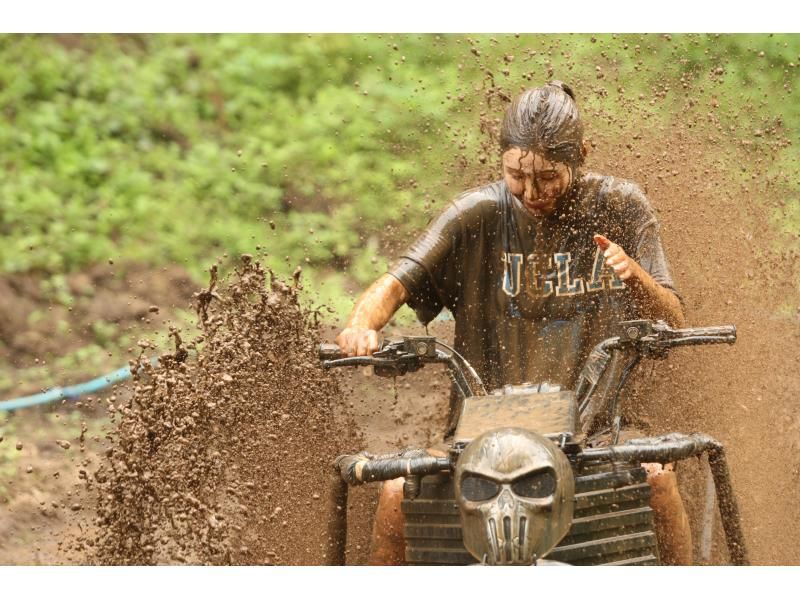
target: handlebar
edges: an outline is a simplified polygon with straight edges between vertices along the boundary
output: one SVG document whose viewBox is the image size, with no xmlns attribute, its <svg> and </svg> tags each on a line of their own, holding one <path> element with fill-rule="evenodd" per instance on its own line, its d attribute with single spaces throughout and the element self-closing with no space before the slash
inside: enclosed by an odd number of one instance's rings
<svg viewBox="0 0 800 598">
<path fill-rule="evenodd" d="M 736 327 L 732 325 L 697 327 L 674 329 L 662 321 L 635 320 L 620 323 L 620 335 L 605 342 L 604 349 L 616 349 L 629 346 L 635 346 L 642 353 L 646 355 L 661 356 L 670 348 L 683 346 L 713 344 L 732 344 L 736 342 Z"/>
<path fill-rule="evenodd" d="M 643 357 L 652 358 L 664 358 L 670 349 L 683 346 L 717 344 L 732 344 L 736 342 L 736 327 L 732 325 L 672 329 L 665 321 L 633 320 L 619 323 L 619 335 L 600 342 L 594 347 L 586 361 L 579 376 L 575 391 L 581 415 L 586 415 L 592 397 L 611 359 L 611 352 L 626 349 L 633 350 L 635 354 L 625 367 L 611 399 L 612 411 L 617 412 L 617 398 L 629 375 Z"/>
<path fill-rule="evenodd" d="M 350 485 L 357 485 L 369 482 L 393 480 L 400 477 L 423 476 L 451 470 L 452 463 L 449 457 L 430 456 L 426 451 L 418 449 L 408 449 L 397 454 L 374 456 L 367 453 L 360 453 L 353 455 L 340 455 L 333 464 L 343 480 Z"/>
<path fill-rule="evenodd" d="M 709 344 L 732 344 L 736 342 L 737 334 L 735 325 L 710 326 L 673 329 L 663 321 L 635 320 L 620 323 L 620 336 L 608 338 L 599 344 L 606 351 L 615 350 L 627 346 L 636 345 L 645 352 L 661 351 L 672 347 Z M 433 337 L 403 337 L 402 339 L 384 341 L 378 351 L 369 356 L 356 356 L 348 357 L 335 343 L 323 343 L 319 345 L 318 356 L 324 368 L 348 366 L 369 365 L 380 367 L 388 367 L 406 361 L 442 363 L 446 361 L 447 356 L 436 350 L 436 346 L 441 344 Z"/>
<path fill-rule="evenodd" d="M 436 350 L 436 339 L 432 337 L 405 337 L 399 340 L 385 339 L 380 348 L 371 355 L 365 356 L 348 356 L 335 344 L 321 344 L 318 351 L 322 366 L 326 369 L 337 367 L 358 366 L 374 366 L 376 375 L 385 376 L 395 376 L 418 370 L 425 363 L 446 363 L 449 356 L 442 354 Z"/>
<path fill-rule="evenodd" d="M 673 329 L 664 321 L 632 320 L 619 323 L 618 335 L 606 339 L 595 346 L 583 367 L 575 390 L 581 414 L 587 408 L 589 400 L 609 362 L 611 352 L 623 349 L 633 349 L 636 353 L 636 358 L 626 370 L 617 389 L 616 395 L 632 370 L 642 357 L 663 358 L 671 348 L 684 346 L 712 344 L 732 344 L 736 342 L 736 326 L 730 325 Z M 346 356 L 336 344 L 320 344 L 319 349 L 319 358 L 324 369 L 349 366 L 374 366 L 376 375 L 390 377 L 416 371 L 426 364 L 436 363 L 445 364 L 462 398 L 487 394 L 480 377 L 471 366 L 458 352 L 430 336 L 416 336 L 384 340 L 379 350 L 368 356 Z"/>
<path fill-rule="evenodd" d="M 625 367 L 613 393 L 610 410 L 616 415 L 618 409 L 617 398 L 623 385 L 642 357 L 661 358 L 673 347 L 710 344 L 732 344 L 736 342 L 736 327 L 732 325 L 672 329 L 665 321 L 633 320 L 619 323 L 618 334 L 598 343 L 591 352 L 578 378 L 575 394 L 581 416 L 586 416 L 590 401 L 611 359 L 611 352 L 621 350 L 633 350 L 635 354 Z M 385 339 L 379 350 L 369 356 L 347 357 L 336 344 L 320 344 L 319 357 L 324 368 L 374 365 L 376 375 L 395 376 L 418 370 L 426 364 L 437 363 L 446 365 L 462 397 L 483 396 L 487 394 L 479 377 L 470 364 L 456 351 L 431 336 Z M 337 461 L 337 468 L 345 481 L 351 484 L 390 479 L 403 475 L 424 475 L 448 469 L 448 460 L 424 454 L 407 454 L 375 457 L 366 454 L 343 456 Z"/>
<path fill-rule="evenodd" d="M 736 334 L 736 325 L 722 325 L 720 326 L 697 327 L 682 329 L 677 329 L 673 331 L 675 334 L 690 336 L 718 336 L 732 338 L 735 342 Z"/>
<path fill-rule="evenodd" d="M 397 339 L 385 339 L 380 348 L 370 356 L 346 356 L 336 344 L 320 344 L 318 352 L 322 367 L 326 369 L 349 366 L 374 366 L 374 371 L 377 376 L 392 377 L 416 371 L 426 364 L 445 364 L 452 378 L 463 397 L 487 394 L 480 377 L 466 360 L 455 350 L 431 336 L 408 336 Z"/>
</svg>

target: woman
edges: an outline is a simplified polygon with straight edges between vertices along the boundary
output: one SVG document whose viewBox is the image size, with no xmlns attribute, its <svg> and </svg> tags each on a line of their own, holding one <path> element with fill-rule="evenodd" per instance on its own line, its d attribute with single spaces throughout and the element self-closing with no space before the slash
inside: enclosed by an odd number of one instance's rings
<svg viewBox="0 0 800 598">
<path fill-rule="evenodd" d="M 462 194 L 439 215 L 384 276 L 371 285 L 359 299 L 336 343 L 349 355 L 369 355 L 378 348 L 378 333 L 402 304 L 408 303 L 425 325 L 446 307 L 455 319 L 455 348 L 474 366 L 488 388 L 525 382 L 546 381 L 572 389 L 588 352 L 598 341 L 611 335 L 616 322 L 631 319 L 663 319 L 679 327 L 683 322 L 682 309 L 659 237 L 657 219 L 647 199 L 634 183 L 580 171 L 586 155 L 582 123 L 572 90 L 558 81 L 521 93 L 506 110 L 500 136 L 503 179 Z M 692 558 L 687 521 L 672 473 L 657 466 L 649 466 L 657 522 L 672 533 L 658 537 L 664 560 L 683 564 Z M 373 539 L 373 564 L 403 561 L 401 483 L 396 480 L 383 486 Z M 452 399 L 448 434 L 452 433 L 459 404 Z M 606 421 L 584 421 L 585 432 L 597 432 Z"/>
</svg>

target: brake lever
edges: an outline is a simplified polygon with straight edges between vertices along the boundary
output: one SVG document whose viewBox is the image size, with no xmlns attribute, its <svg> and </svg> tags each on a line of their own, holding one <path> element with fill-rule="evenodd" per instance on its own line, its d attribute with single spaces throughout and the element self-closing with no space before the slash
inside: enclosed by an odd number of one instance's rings
<svg viewBox="0 0 800 598">
<path fill-rule="evenodd" d="M 321 366 L 327 370 L 335 367 L 358 366 L 373 366 L 375 375 L 383 377 L 393 377 L 416 371 L 423 367 L 425 358 L 431 359 L 436 357 L 435 344 L 435 337 L 405 337 L 401 339 L 386 339 L 382 344 L 381 348 L 370 356 L 354 356 L 323 360 Z"/>
<path fill-rule="evenodd" d="M 324 369 L 330 369 L 338 367 L 357 366 L 373 366 L 375 375 L 383 377 L 393 377 L 415 371 L 424 366 L 417 356 L 408 354 L 389 357 L 379 357 L 376 352 L 373 356 L 349 357 L 333 360 L 323 361 L 321 364 Z"/>
<path fill-rule="evenodd" d="M 664 321 L 654 322 L 647 320 L 633 320 L 620 323 L 619 335 L 616 340 L 617 348 L 634 347 L 643 357 L 654 358 L 662 358 L 666 357 L 668 346 L 659 344 L 661 335 L 667 331 L 668 327 Z"/>
</svg>

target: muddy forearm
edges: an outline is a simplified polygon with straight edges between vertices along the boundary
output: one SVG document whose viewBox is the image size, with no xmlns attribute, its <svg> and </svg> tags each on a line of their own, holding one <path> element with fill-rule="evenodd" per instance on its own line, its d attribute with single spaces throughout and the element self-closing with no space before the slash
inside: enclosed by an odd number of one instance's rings
<svg viewBox="0 0 800 598">
<path fill-rule="evenodd" d="M 404 286 L 392 275 L 385 274 L 371 285 L 358 299 L 347 323 L 347 328 L 358 328 L 379 331 L 387 324 L 394 314 L 408 299 L 408 293 Z"/>
<path fill-rule="evenodd" d="M 662 286 L 656 281 L 639 265 L 633 262 L 634 273 L 626 282 L 629 286 L 635 302 L 639 307 L 643 316 L 650 319 L 661 319 L 676 327 L 684 327 L 685 321 L 682 307 L 679 299 L 672 291 Z"/>
<path fill-rule="evenodd" d="M 593 239 L 603 253 L 605 260 L 605 264 L 612 269 L 619 279 L 628 285 L 633 299 L 643 318 L 665 320 L 673 326 L 680 327 L 684 325 L 684 318 L 681 304 L 677 296 L 667 288 L 662 286 L 632 258 L 628 256 L 624 249 L 601 234 L 594 234 Z"/>
</svg>

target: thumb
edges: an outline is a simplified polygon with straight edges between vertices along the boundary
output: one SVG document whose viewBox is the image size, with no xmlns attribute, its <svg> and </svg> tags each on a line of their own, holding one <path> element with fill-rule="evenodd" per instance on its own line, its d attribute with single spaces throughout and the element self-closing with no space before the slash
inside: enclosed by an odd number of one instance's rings
<svg viewBox="0 0 800 598">
<path fill-rule="evenodd" d="M 604 251 L 608 249 L 612 242 L 604 236 L 596 233 L 593 237 L 594 242 L 598 245 L 600 249 Z"/>
</svg>

